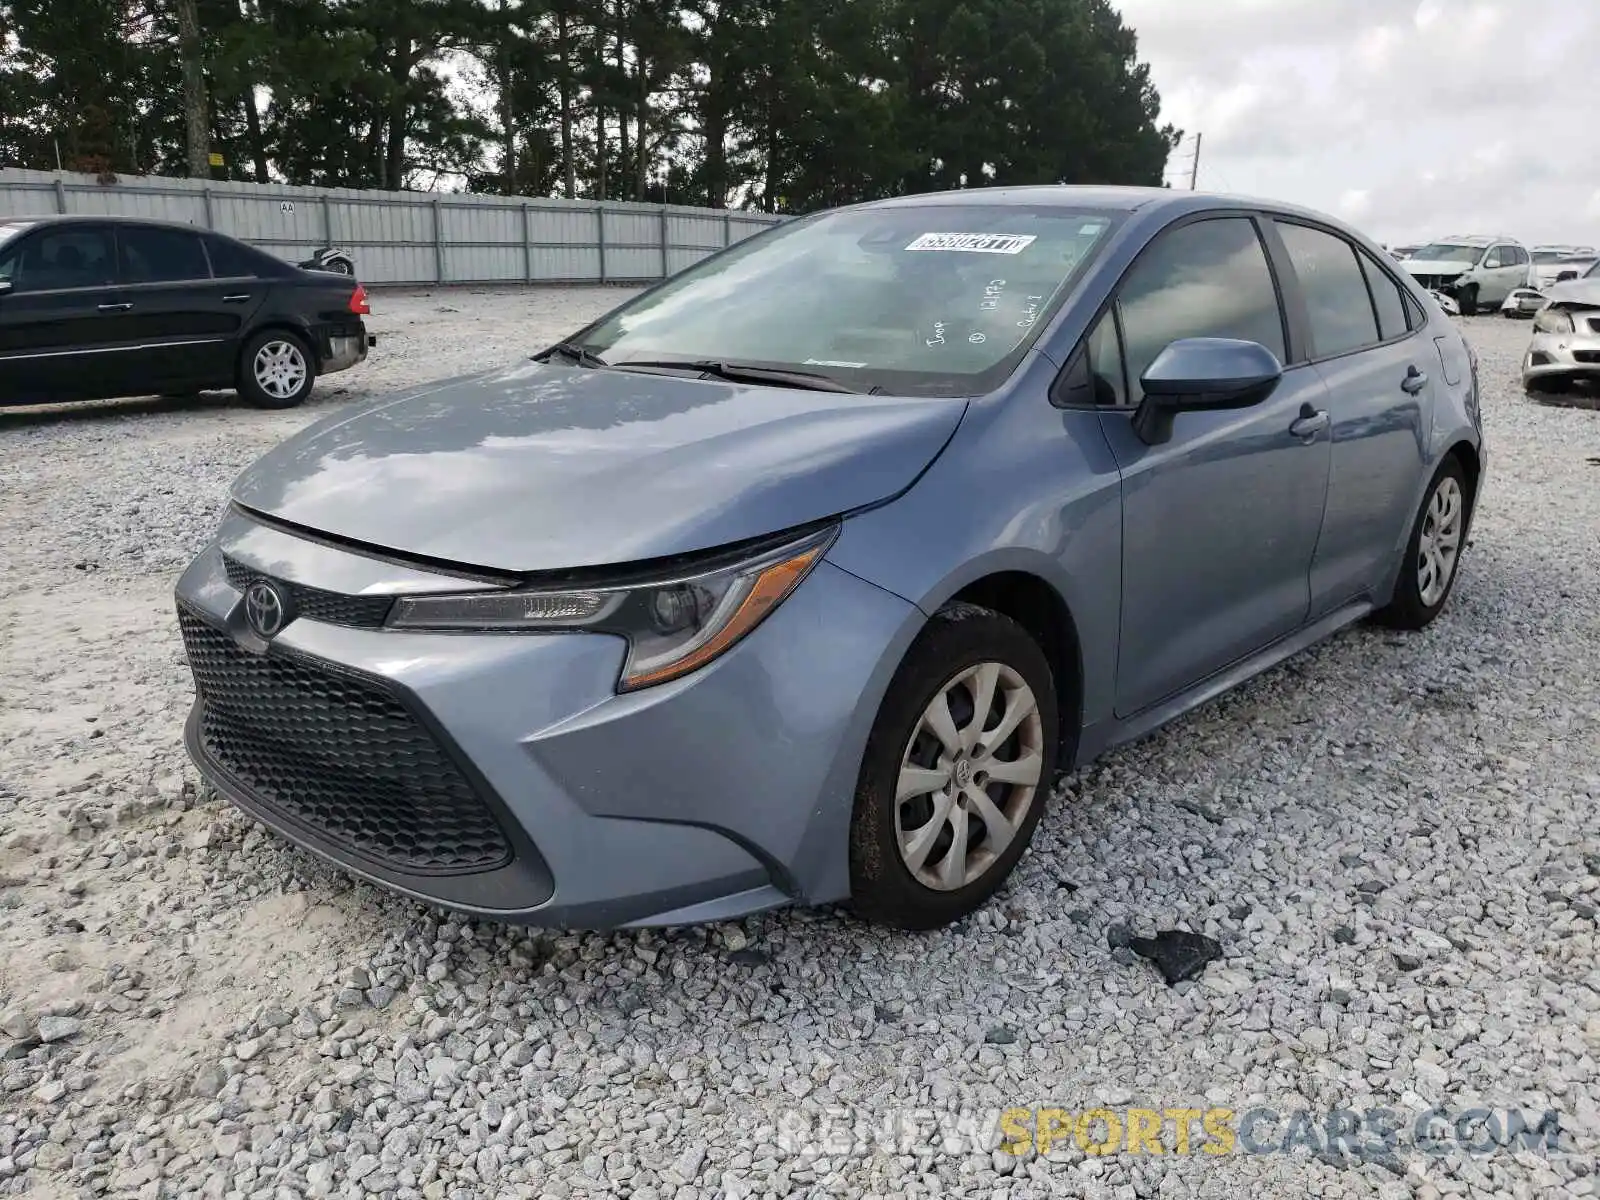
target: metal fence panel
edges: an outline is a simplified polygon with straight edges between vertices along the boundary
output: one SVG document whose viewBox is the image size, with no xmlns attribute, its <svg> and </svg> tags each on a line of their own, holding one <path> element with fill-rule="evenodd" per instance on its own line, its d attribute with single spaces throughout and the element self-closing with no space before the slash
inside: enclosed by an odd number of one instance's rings
<svg viewBox="0 0 1600 1200">
<path fill-rule="evenodd" d="M 227 233 L 289 261 L 302 261 L 319 245 L 334 243 L 354 253 L 360 278 L 369 283 L 636 282 L 655 280 L 785 219 L 769 214 L 691 208 L 682 206 L 432 193 L 360 191 L 138 176 L 103 185 L 88 175 L 0 168 L 0 217 L 57 214 L 116 215 L 175 221 Z"/>
</svg>

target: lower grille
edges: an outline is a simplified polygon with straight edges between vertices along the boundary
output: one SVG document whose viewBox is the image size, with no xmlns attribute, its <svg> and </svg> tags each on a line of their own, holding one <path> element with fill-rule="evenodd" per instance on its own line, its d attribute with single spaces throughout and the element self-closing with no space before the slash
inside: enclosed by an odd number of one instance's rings
<svg viewBox="0 0 1600 1200">
<path fill-rule="evenodd" d="M 511 847 L 495 818 L 468 779 L 404 704 L 377 684 L 274 649 L 266 656 L 253 655 L 190 613 L 180 610 L 179 621 L 200 702 L 200 740 L 205 753 L 255 801 L 346 852 L 407 873 L 446 874 L 492 870 L 511 861 Z"/>
<path fill-rule="evenodd" d="M 1573 353 L 1574 358 L 1577 362 L 1588 365 L 1600 364 L 1600 351 L 1592 350 L 1575 350 Z"/>
<path fill-rule="evenodd" d="M 225 574 L 230 586 L 242 592 L 253 580 L 267 578 L 287 597 L 289 618 L 299 617 L 314 621 L 350 627 L 379 628 L 384 625 L 393 602 L 391 596 L 361 596 L 344 594 L 272 578 L 224 554 L 223 561 Z"/>
</svg>

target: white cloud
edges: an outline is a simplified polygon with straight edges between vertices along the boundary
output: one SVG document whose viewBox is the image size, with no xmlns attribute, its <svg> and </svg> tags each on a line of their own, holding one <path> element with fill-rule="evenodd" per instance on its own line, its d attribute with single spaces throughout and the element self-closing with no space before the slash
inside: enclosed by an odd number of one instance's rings
<svg viewBox="0 0 1600 1200">
<path fill-rule="evenodd" d="M 1586 116 L 1600 101 L 1600 4 L 1580 0 L 1114 0 L 1136 33 L 1163 100 L 1163 117 L 1190 133 L 1203 132 L 1200 187 L 1277 198 L 1340 214 L 1383 241 L 1410 241 L 1465 228 L 1512 232 L 1527 242 L 1600 242 L 1600 209 Z M 1190 139 L 1171 163 L 1170 179 L 1186 179 Z"/>
</svg>

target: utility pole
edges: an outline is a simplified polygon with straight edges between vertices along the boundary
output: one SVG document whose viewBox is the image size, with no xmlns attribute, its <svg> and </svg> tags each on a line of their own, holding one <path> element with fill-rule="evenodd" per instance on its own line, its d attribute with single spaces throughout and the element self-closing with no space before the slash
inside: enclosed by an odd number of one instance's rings
<svg viewBox="0 0 1600 1200">
<path fill-rule="evenodd" d="M 1201 147 L 1202 133 L 1197 132 L 1191 170 L 1190 190 L 1196 190 Z"/>
</svg>

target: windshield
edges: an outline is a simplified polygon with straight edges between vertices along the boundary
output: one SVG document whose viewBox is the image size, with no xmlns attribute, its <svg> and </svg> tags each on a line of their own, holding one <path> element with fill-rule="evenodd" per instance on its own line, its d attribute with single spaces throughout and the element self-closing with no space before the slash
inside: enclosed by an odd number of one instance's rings
<svg viewBox="0 0 1600 1200">
<path fill-rule="evenodd" d="M 1073 283 L 1099 253 L 1119 214 L 1082 209 L 974 204 L 846 210 L 789 222 L 691 268 L 603 319 L 573 340 L 610 362 L 711 360 L 824 374 L 865 391 L 877 388 L 902 394 L 958 395 L 990 390 L 1010 373 Z"/>
<path fill-rule="evenodd" d="M 1542 250 L 1534 250 L 1531 256 L 1534 264 L 1552 264 L 1563 260 L 1569 257 L 1566 251 Z"/>
<path fill-rule="evenodd" d="M 1420 261 L 1462 261 L 1475 262 L 1481 256 L 1482 248 L 1460 244 L 1438 243 L 1424 246 L 1413 253 L 1410 258 Z"/>
</svg>

